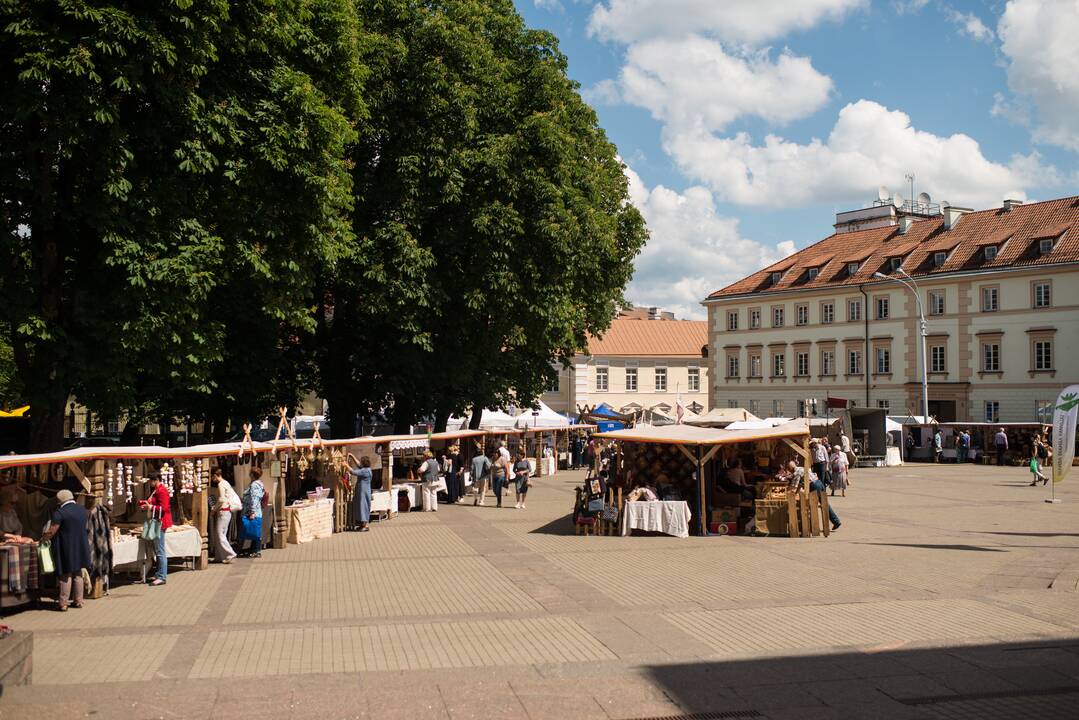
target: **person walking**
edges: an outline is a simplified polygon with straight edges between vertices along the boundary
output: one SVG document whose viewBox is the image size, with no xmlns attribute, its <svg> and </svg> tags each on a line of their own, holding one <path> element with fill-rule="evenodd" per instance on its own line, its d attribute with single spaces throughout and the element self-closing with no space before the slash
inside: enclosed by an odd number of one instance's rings
<svg viewBox="0 0 1079 720">
<path fill-rule="evenodd" d="M 957 459 L 958 463 L 963 464 L 967 462 L 969 456 L 970 438 L 965 429 L 961 429 L 958 434 L 956 439 Z"/>
<path fill-rule="evenodd" d="M 261 480 L 262 470 L 256 466 L 250 470 L 250 483 L 244 492 L 242 500 L 242 514 L 244 529 L 241 551 L 244 557 L 253 558 L 261 558 L 262 540 L 263 503 L 266 496 L 265 487 Z M 252 542 L 250 548 L 246 547 L 248 541 Z"/>
<path fill-rule="evenodd" d="M 943 449 L 943 436 L 939 426 L 936 426 L 934 430 L 933 441 L 933 462 L 938 464 L 941 462 Z"/>
<path fill-rule="evenodd" d="M 231 485 L 223 476 L 222 470 L 219 466 L 212 471 L 210 487 L 214 489 L 215 505 L 214 509 L 215 527 L 215 557 L 221 564 L 230 564 L 237 554 L 228 540 L 228 531 L 233 518 L 233 512 L 239 512 L 242 504 L 240 498 Z"/>
<path fill-rule="evenodd" d="M 1009 447 L 1008 438 L 1004 428 L 1002 426 L 994 437 L 994 444 L 996 452 L 996 464 L 1002 467 L 1005 463 L 1005 457 Z"/>
<path fill-rule="evenodd" d="M 837 490 L 840 491 L 842 497 L 846 497 L 846 490 L 848 486 L 848 477 L 849 465 L 847 456 L 843 451 L 841 445 L 835 445 L 832 449 L 832 453 L 830 458 L 832 478 L 831 489 L 831 496 L 834 496 Z"/>
<path fill-rule="evenodd" d="M 84 589 L 83 570 L 89 570 L 91 566 L 89 539 L 87 527 L 88 513 L 83 506 L 75 502 L 73 493 L 69 490 L 59 490 L 56 496 L 59 505 L 52 515 L 49 527 L 42 536 L 41 541 L 50 541 L 55 537 L 56 541 L 52 546 L 58 582 L 58 611 L 67 611 L 69 604 L 76 608 L 83 608 Z"/>
<path fill-rule="evenodd" d="M 906 454 L 905 461 L 908 462 L 912 461 L 913 457 L 913 452 L 915 445 L 914 437 L 912 432 L 908 430 L 905 440 L 905 444 Z"/>
<path fill-rule="evenodd" d="M 529 478 L 531 474 L 531 466 L 524 454 L 523 450 L 518 451 L 517 461 L 513 464 L 513 469 L 516 485 L 516 496 L 517 502 L 515 508 L 525 510 L 525 502 L 529 484 Z"/>
<path fill-rule="evenodd" d="M 1029 463 L 1030 470 L 1034 477 L 1030 485 L 1035 486 L 1040 480 L 1044 486 L 1048 482 L 1048 477 L 1041 472 L 1041 468 L 1048 463 L 1051 452 L 1048 446 L 1039 433 L 1034 438 L 1031 456 Z"/>
<path fill-rule="evenodd" d="M 158 471 L 153 471 L 147 475 L 147 487 L 150 493 L 149 497 L 139 503 L 142 508 L 148 511 L 149 519 L 159 521 L 159 531 L 153 541 L 157 560 L 157 568 L 154 580 L 148 584 L 153 587 L 164 585 L 167 581 L 168 563 L 165 539 L 165 532 L 172 526 L 171 507 L 171 499 L 168 490 L 162 482 Z"/>
<path fill-rule="evenodd" d="M 508 484 L 511 473 L 511 466 L 508 460 L 503 457 L 500 451 L 493 453 L 494 461 L 491 470 L 492 487 L 496 498 L 496 507 L 502 508 L 502 494 L 504 489 Z"/>
<path fill-rule="evenodd" d="M 478 453 L 472 460 L 471 465 L 471 474 L 475 492 L 474 506 L 484 506 L 488 479 L 491 473 L 492 464 L 490 459 L 482 453 Z"/>
<path fill-rule="evenodd" d="M 437 512 L 438 507 L 437 486 L 439 481 L 440 467 L 438 462 L 430 451 L 424 451 L 424 460 L 418 471 L 421 482 L 422 502 L 423 512 Z"/>
<path fill-rule="evenodd" d="M 815 439 L 810 442 L 810 448 L 812 460 L 812 470 L 823 485 L 828 485 L 830 481 L 828 474 L 828 468 L 829 456 L 827 448 L 825 444 Z"/>
<path fill-rule="evenodd" d="M 370 468 L 371 464 L 369 456 L 364 456 L 358 460 L 353 454 L 349 453 L 345 461 L 349 463 L 349 473 L 356 478 L 353 498 L 355 519 L 359 524 L 359 532 L 365 532 L 369 531 L 372 496 L 372 487 L 373 473 Z"/>
</svg>

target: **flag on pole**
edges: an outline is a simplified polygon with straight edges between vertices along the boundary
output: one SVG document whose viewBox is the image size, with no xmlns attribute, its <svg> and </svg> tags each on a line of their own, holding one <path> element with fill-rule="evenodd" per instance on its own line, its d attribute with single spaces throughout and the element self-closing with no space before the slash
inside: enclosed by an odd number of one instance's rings
<svg viewBox="0 0 1079 720">
<path fill-rule="evenodd" d="M 685 412 L 685 408 L 682 397 L 679 384 L 676 402 L 676 424 L 682 424 Z"/>
<path fill-rule="evenodd" d="M 1062 390 L 1054 406 L 1052 439 L 1053 449 L 1053 480 L 1054 484 L 1062 482 L 1067 474 L 1071 469 L 1075 451 L 1075 442 L 1077 419 L 1079 412 L 1079 385 L 1072 385 Z"/>
</svg>

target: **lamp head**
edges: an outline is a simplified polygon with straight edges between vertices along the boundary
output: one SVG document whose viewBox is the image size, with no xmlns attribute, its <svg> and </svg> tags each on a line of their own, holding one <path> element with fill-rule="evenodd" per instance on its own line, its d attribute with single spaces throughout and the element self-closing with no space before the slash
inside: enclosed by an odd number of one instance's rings
<svg viewBox="0 0 1079 720">
<path fill-rule="evenodd" d="M 886 275 L 878 271 L 873 274 L 873 277 L 879 279 L 890 279 Z"/>
</svg>

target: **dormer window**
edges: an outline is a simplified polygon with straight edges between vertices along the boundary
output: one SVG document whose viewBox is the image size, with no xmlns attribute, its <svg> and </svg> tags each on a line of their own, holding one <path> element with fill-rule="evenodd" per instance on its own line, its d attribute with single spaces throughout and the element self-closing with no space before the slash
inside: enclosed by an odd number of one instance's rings
<svg viewBox="0 0 1079 720">
<path fill-rule="evenodd" d="M 997 255 L 999 250 L 998 246 L 992 245 L 988 245 L 983 248 L 984 258 L 985 262 L 989 262 L 995 259 Z"/>
<path fill-rule="evenodd" d="M 1044 255 L 1048 254 L 1053 251 L 1054 245 L 1054 238 L 1041 238 L 1039 241 L 1039 254 Z"/>
<path fill-rule="evenodd" d="M 782 279 L 783 273 L 779 271 L 771 272 L 770 279 L 771 285 L 777 285 L 780 281 Z"/>
<path fill-rule="evenodd" d="M 890 257 L 888 263 L 888 269 L 889 273 L 894 273 L 899 270 L 901 266 L 903 261 L 903 257 Z"/>
<path fill-rule="evenodd" d="M 807 280 L 811 281 L 817 278 L 819 274 L 819 268 L 814 267 L 807 270 Z"/>
<path fill-rule="evenodd" d="M 945 251 L 938 251 L 934 252 L 932 260 L 934 267 L 940 267 L 946 262 L 948 253 Z"/>
<path fill-rule="evenodd" d="M 860 262 L 848 262 L 846 268 L 848 276 L 853 276 L 857 274 L 860 268 Z"/>
</svg>

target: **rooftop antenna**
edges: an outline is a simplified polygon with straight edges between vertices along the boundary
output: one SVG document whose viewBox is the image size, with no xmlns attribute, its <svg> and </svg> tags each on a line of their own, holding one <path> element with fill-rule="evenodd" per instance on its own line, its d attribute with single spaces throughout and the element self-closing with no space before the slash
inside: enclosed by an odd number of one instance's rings
<svg viewBox="0 0 1079 720">
<path fill-rule="evenodd" d="M 914 173 L 904 174 L 905 179 L 910 183 L 910 196 L 913 203 L 915 197 L 914 192 L 914 183 L 915 177 Z"/>
</svg>

